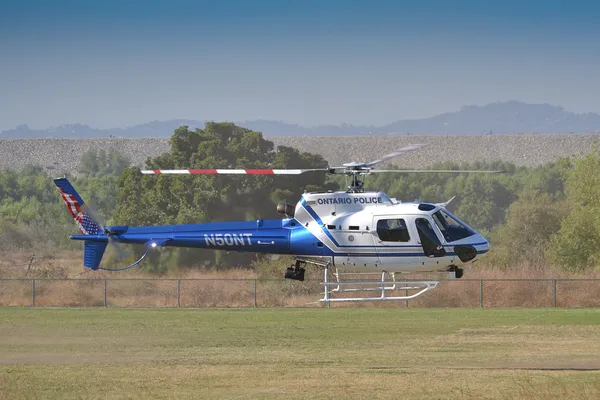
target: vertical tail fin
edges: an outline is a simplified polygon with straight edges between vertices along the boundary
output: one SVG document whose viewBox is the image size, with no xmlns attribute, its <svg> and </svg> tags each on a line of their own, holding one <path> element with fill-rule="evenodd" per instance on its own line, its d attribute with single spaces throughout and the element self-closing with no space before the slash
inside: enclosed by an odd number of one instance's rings
<svg viewBox="0 0 600 400">
<path fill-rule="evenodd" d="M 56 178 L 54 181 L 60 192 L 69 212 L 77 224 L 82 234 L 87 235 L 96 235 L 102 232 L 98 223 L 92 219 L 92 217 L 83 209 L 84 202 L 67 178 Z"/>
<path fill-rule="evenodd" d="M 53 180 L 58 188 L 69 212 L 77 224 L 80 230 L 83 235 L 97 235 L 102 233 L 101 227 L 83 208 L 84 202 L 67 178 L 58 178 Z M 93 270 L 97 270 L 107 246 L 107 242 L 102 242 L 90 240 L 85 240 L 84 245 L 84 266 Z"/>
</svg>

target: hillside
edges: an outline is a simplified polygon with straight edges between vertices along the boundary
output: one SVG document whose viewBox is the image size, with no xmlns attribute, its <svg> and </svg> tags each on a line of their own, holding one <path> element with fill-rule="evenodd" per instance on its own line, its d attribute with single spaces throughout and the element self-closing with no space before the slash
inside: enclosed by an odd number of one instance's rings
<svg viewBox="0 0 600 400">
<path fill-rule="evenodd" d="M 452 135 L 492 133 L 496 134 L 543 133 L 600 133 L 600 114 L 595 113 L 579 114 L 567 111 L 560 107 L 544 104 L 530 104 L 514 101 L 477 106 L 466 106 L 458 111 L 440 114 L 429 118 L 401 120 L 382 126 L 323 125 L 310 127 L 276 121 L 263 120 L 239 121 L 235 123 L 270 136 L 348 136 L 375 135 L 380 136 L 400 134 L 421 135 Z M 205 121 L 176 119 L 168 121 L 154 121 L 126 128 L 97 129 L 81 124 L 71 124 L 40 130 L 31 129 L 25 124 L 12 129 L 0 132 L 0 138 L 123 138 L 156 138 L 169 137 L 178 126 L 187 125 L 193 128 L 204 128 Z"/>
<path fill-rule="evenodd" d="M 502 160 L 525 166 L 538 165 L 580 152 L 587 153 L 600 136 L 595 134 L 572 134 L 540 135 L 528 134 L 526 135 L 465 135 L 445 136 L 325 137 L 266 137 L 277 145 L 284 145 L 323 155 L 329 162 L 331 166 L 351 161 L 369 161 L 403 146 L 416 143 L 426 143 L 428 146 L 394 160 L 394 164 L 409 168 L 425 167 L 441 161 L 465 162 Z M 160 154 L 168 149 L 168 138 L 130 139 L 113 139 L 0 139 L 0 169 L 19 169 L 28 164 L 40 165 L 55 175 L 70 174 L 77 169 L 81 155 L 90 148 L 116 148 L 131 158 L 134 164 L 141 166 L 147 158 Z"/>
</svg>

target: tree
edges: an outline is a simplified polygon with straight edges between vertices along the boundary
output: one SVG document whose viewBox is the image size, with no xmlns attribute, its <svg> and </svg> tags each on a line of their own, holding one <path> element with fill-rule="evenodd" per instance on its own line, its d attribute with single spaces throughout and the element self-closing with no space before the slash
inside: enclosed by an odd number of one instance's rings
<svg viewBox="0 0 600 400">
<path fill-rule="evenodd" d="M 85 174 L 94 175 L 111 175 L 118 176 L 121 172 L 130 165 L 130 160 L 116 149 L 111 147 L 108 152 L 103 149 L 89 149 L 82 155 L 79 168 L 79 171 Z"/>
<path fill-rule="evenodd" d="M 562 220 L 559 232 L 553 237 L 552 247 L 548 252 L 549 258 L 567 271 L 583 271 L 600 266 L 600 151 L 596 143 L 589 155 L 572 160 L 572 168 L 566 169 L 563 174 L 565 182 L 565 195 L 570 207 L 570 213 Z"/>
<path fill-rule="evenodd" d="M 486 262 L 502 269 L 509 269 L 519 263 L 525 262 L 537 267 L 543 268 L 546 264 L 546 253 L 550 249 L 552 236 L 558 232 L 560 225 L 568 210 L 564 201 L 559 202 L 553 200 L 552 196 L 546 193 L 527 192 L 522 195 L 520 199 L 512 203 L 508 209 L 506 223 L 494 230 L 490 236 L 491 250 Z"/>
<path fill-rule="evenodd" d="M 77 248 L 80 244 L 70 240 L 68 235 L 76 232 L 76 226 L 50 176 L 39 166 L 28 165 L 19 171 L 0 171 L 0 229 L 15 232 L 16 237 L 28 236 L 27 240 L 20 241 L 26 246 L 60 248 Z M 102 156 L 101 152 L 89 152 L 82 156 L 84 165 L 86 157 L 94 160 L 102 159 L 107 160 L 107 167 L 102 171 L 96 166 L 97 173 L 81 174 L 75 177 L 70 177 L 73 183 L 87 203 L 92 205 L 99 216 L 109 217 L 112 213 L 116 203 L 116 187 L 114 182 L 125 158 L 114 149 Z M 0 242 L 0 246 L 4 248 L 9 247 L 8 242 Z"/>
<path fill-rule="evenodd" d="M 226 175 L 180 176 L 174 175 L 142 176 L 136 168 L 129 168 L 123 172 L 117 182 L 119 193 L 114 219 L 118 224 L 144 225 L 197 223 L 219 221 L 248 220 L 262 218 L 277 218 L 276 202 L 280 200 L 297 201 L 303 190 L 324 190 L 330 188 L 325 181 L 325 174 L 305 174 L 297 176 L 249 175 Z M 327 162 L 320 156 L 301 152 L 290 147 L 280 146 L 275 151 L 273 143 L 264 139 L 261 134 L 231 123 L 220 123 L 208 122 L 204 129 L 189 130 L 187 126 L 177 128 L 170 140 L 170 151 L 147 160 L 147 169 L 279 168 L 326 168 Z M 257 256 L 235 252 L 219 252 L 191 249 L 176 249 L 171 254 L 171 268 L 175 268 L 175 262 L 190 265 L 204 265 L 208 263 L 220 266 L 248 266 Z M 155 270 L 158 256 L 152 256 L 150 267 Z M 160 259 L 164 262 L 168 257 L 162 255 Z"/>
</svg>

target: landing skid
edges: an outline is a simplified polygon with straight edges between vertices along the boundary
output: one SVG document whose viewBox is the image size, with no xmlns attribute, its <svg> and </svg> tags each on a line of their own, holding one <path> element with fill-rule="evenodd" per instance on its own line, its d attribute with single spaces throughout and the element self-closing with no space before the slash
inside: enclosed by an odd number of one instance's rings
<svg viewBox="0 0 600 400">
<path fill-rule="evenodd" d="M 284 278 L 294 280 L 303 281 L 305 270 L 302 265 L 307 264 L 311 264 L 324 269 L 324 279 L 321 283 L 324 288 L 324 297 L 318 302 L 354 302 L 377 301 L 393 301 L 408 300 L 416 298 L 436 287 L 439 281 L 396 281 L 395 273 L 389 273 L 385 271 L 378 273 L 367 272 L 357 273 L 341 273 L 336 267 L 334 275 L 337 280 L 333 282 L 329 281 L 329 268 L 331 264 L 331 259 L 326 257 L 296 257 L 295 265 L 288 267 Z M 377 275 L 381 279 L 376 281 L 358 281 L 354 280 L 344 281 L 341 278 L 348 275 Z M 352 297 L 344 296 L 344 294 L 355 293 L 359 292 L 376 292 L 380 295 L 369 297 Z M 405 295 L 393 295 L 394 292 L 405 291 Z M 385 280 L 388 273 L 392 280 Z M 409 295 L 407 291 L 418 291 Z M 462 276 L 462 269 L 459 274 Z"/>
<path fill-rule="evenodd" d="M 416 281 L 406 282 L 396 281 L 394 273 L 390 273 L 392 280 L 386 281 L 386 271 L 380 272 L 381 280 L 377 281 L 341 281 L 342 275 L 376 275 L 373 273 L 342 273 L 337 270 L 334 274 L 336 281 L 331 283 L 328 279 L 328 266 L 324 266 L 324 281 L 321 283 L 324 287 L 324 296 L 319 302 L 354 302 L 377 301 L 396 301 L 413 299 L 436 287 L 439 281 Z M 332 294 L 345 293 L 368 292 L 373 292 L 373 291 L 381 293 L 376 297 L 332 297 Z M 390 295 L 391 292 L 402 290 L 406 292 L 410 290 L 418 290 L 418 292 L 410 295 L 398 296 Z M 350 288 L 346 286 L 359 286 Z M 330 289 L 333 285 L 336 288 Z"/>
</svg>

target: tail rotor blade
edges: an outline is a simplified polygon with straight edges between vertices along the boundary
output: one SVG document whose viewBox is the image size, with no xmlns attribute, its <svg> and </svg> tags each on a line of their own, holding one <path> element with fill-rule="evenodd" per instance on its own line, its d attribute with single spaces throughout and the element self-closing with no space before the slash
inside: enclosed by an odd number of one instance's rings
<svg viewBox="0 0 600 400">
<path fill-rule="evenodd" d="M 109 235 L 108 238 L 109 246 L 115 251 L 117 260 L 120 263 L 124 260 L 128 258 L 129 256 L 126 251 L 123 247 L 121 242 L 120 242 L 111 235 Z"/>
<path fill-rule="evenodd" d="M 112 234 L 108 234 L 105 229 L 106 228 L 105 219 L 99 215 L 96 211 L 94 207 L 88 203 L 85 203 L 82 207 L 85 211 L 91 217 L 101 226 L 101 231 L 108 235 L 108 243 L 109 247 L 113 249 L 116 254 L 117 261 L 120 262 L 128 257 L 122 245 Z"/>
<path fill-rule="evenodd" d="M 83 203 L 82 207 L 87 214 L 95 221 L 96 221 L 98 225 L 100 225 L 102 231 L 104 231 L 105 227 L 105 222 L 104 218 L 100 217 L 99 215 L 92 206 L 88 203 Z"/>
</svg>

